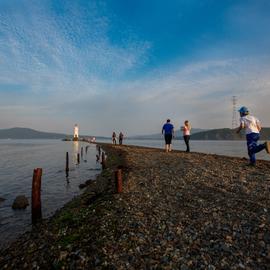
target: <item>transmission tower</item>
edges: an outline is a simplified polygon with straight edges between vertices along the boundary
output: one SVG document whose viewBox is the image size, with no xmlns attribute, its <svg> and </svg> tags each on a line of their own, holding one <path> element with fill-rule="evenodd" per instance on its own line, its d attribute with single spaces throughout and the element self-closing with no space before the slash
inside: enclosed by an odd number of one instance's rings
<svg viewBox="0 0 270 270">
<path fill-rule="evenodd" d="M 236 108 L 237 102 L 237 98 L 238 97 L 234 96 L 232 98 L 233 111 L 232 118 L 232 129 L 235 129 L 237 126 L 237 113 Z"/>
</svg>

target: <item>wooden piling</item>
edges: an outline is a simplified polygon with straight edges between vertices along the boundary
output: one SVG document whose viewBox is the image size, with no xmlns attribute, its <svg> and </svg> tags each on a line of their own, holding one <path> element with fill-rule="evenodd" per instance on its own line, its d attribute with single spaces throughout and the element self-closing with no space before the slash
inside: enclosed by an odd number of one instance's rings
<svg viewBox="0 0 270 270">
<path fill-rule="evenodd" d="M 81 147 L 81 157 L 83 160 L 83 147 Z"/>
<path fill-rule="evenodd" d="M 42 172 L 42 168 L 36 168 L 38 169 L 34 169 L 33 175 L 32 186 L 32 222 L 34 223 L 42 217 L 41 206 L 41 182 Z"/>
<path fill-rule="evenodd" d="M 80 162 L 80 155 L 81 154 L 77 153 L 77 164 L 81 163 Z"/>
<path fill-rule="evenodd" d="M 66 174 L 68 177 L 69 169 L 69 154 L 70 153 L 66 152 L 66 167 L 65 172 L 66 170 Z"/>
<path fill-rule="evenodd" d="M 122 177 L 122 171 L 123 170 L 119 169 L 115 171 L 115 180 L 117 193 L 121 193 L 123 192 Z"/>
</svg>

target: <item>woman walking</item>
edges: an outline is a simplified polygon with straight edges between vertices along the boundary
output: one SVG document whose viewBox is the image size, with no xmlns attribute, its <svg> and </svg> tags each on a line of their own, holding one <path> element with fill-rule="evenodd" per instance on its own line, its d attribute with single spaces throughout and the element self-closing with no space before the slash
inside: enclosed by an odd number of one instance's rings
<svg viewBox="0 0 270 270">
<path fill-rule="evenodd" d="M 190 136 L 191 126 L 188 120 L 187 120 L 184 122 L 184 126 L 181 127 L 181 129 L 183 132 L 183 136 L 186 146 L 186 152 L 190 152 L 190 148 L 189 144 Z"/>
</svg>

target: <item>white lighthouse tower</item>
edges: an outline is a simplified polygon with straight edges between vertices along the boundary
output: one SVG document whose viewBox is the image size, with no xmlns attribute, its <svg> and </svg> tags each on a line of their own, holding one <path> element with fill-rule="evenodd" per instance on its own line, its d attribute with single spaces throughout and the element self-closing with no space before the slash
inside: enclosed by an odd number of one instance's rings
<svg viewBox="0 0 270 270">
<path fill-rule="evenodd" d="M 73 141 L 78 141 L 79 137 L 79 128 L 77 124 L 75 124 L 74 129 L 74 134 Z"/>
</svg>

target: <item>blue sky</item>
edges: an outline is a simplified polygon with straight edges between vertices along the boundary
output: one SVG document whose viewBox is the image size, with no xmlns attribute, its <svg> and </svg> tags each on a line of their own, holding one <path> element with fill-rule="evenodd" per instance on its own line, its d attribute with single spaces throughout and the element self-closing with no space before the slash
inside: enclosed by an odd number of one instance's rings
<svg viewBox="0 0 270 270">
<path fill-rule="evenodd" d="M 92 135 L 111 135 L 112 131 L 123 131 L 126 135 L 157 133 L 166 119 L 170 117 L 177 130 L 185 119 L 189 119 L 193 127 L 204 128 L 214 128 L 231 127 L 232 117 L 232 95 L 238 96 L 238 107 L 245 105 L 259 118 L 264 126 L 270 126 L 269 108 L 270 87 L 270 2 L 266 0 L 228 0 L 220 1 L 212 0 L 138 1 L 124 0 L 85 1 L 57 0 L 0 0 L 0 129 L 18 126 L 29 127 L 40 130 L 71 133 L 75 122 L 80 125 L 80 133 Z"/>
</svg>

